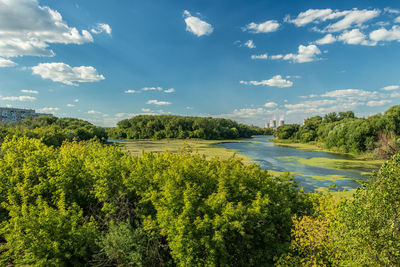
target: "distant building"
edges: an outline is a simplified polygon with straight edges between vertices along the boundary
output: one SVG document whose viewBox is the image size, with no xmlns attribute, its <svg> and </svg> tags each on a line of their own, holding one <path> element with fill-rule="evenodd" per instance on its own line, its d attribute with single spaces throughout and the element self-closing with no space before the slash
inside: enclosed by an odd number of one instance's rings
<svg viewBox="0 0 400 267">
<path fill-rule="evenodd" d="M 269 126 L 271 127 L 269 128 L 276 128 L 276 120 L 270 120 Z"/>
<path fill-rule="evenodd" d="M 265 128 L 270 128 L 269 122 L 266 122 L 265 124 Z"/>
<path fill-rule="evenodd" d="M 284 120 L 279 120 L 278 126 L 283 126 L 284 124 Z"/>
<path fill-rule="evenodd" d="M 36 113 L 35 110 L 29 109 L 8 108 L 4 108 L 0 107 L 0 122 L 12 122 L 21 121 L 25 119 L 29 116 L 35 117 L 42 116 L 53 116 L 52 114 Z"/>
</svg>

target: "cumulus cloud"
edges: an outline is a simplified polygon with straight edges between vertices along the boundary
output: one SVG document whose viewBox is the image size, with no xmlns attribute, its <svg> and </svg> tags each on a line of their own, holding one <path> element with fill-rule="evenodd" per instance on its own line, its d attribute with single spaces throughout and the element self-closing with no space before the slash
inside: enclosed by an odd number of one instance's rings
<svg viewBox="0 0 400 267">
<path fill-rule="evenodd" d="M 146 113 L 150 113 L 151 111 L 151 109 L 147 108 L 142 108 L 141 111 Z"/>
<path fill-rule="evenodd" d="M 370 107 L 378 107 L 386 105 L 392 103 L 392 100 L 381 100 L 377 101 L 368 101 L 366 105 Z"/>
<path fill-rule="evenodd" d="M 336 12 L 336 15 L 344 15 L 343 19 L 342 19 L 335 23 L 327 26 L 327 30 L 333 32 L 343 31 L 344 30 L 349 28 L 353 26 L 361 27 L 364 23 L 380 15 L 380 11 L 375 9 L 373 10 L 360 10 L 354 9 L 350 11 Z M 335 16 L 335 12 L 333 15 Z"/>
<path fill-rule="evenodd" d="M 150 100 L 145 104 L 163 105 L 170 105 L 171 103 L 166 101 Z"/>
<path fill-rule="evenodd" d="M 328 34 L 326 35 L 322 38 L 316 41 L 317 44 L 321 45 L 330 44 L 336 41 L 336 39 L 332 34 Z"/>
<path fill-rule="evenodd" d="M 382 41 L 396 41 L 400 42 L 400 26 L 396 25 L 394 25 L 390 30 L 384 29 L 386 28 L 381 28 L 377 30 L 372 31 L 369 35 L 370 39 L 377 42 Z"/>
<path fill-rule="evenodd" d="M 40 63 L 39 65 L 32 67 L 33 73 L 40 76 L 44 79 L 49 79 L 55 82 L 59 82 L 63 83 L 67 85 L 72 85 L 77 86 L 77 83 L 91 82 L 95 82 L 106 79 L 103 75 L 98 74 L 96 69 L 92 66 L 88 66 L 72 67 L 67 64 L 63 63 Z"/>
<path fill-rule="evenodd" d="M 161 91 L 164 89 L 161 87 L 145 87 L 140 90 L 144 91 Z"/>
<path fill-rule="evenodd" d="M 70 107 L 75 107 L 75 105 L 73 104 L 68 104 L 65 106 Z"/>
<path fill-rule="evenodd" d="M 251 55 L 251 59 L 268 59 L 268 55 L 265 53 L 266 54 L 255 55 Z"/>
<path fill-rule="evenodd" d="M 40 93 L 36 90 L 31 90 L 23 89 L 19 91 L 23 93 L 33 94 L 37 94 Z"/>
<path fill-rule="evenodd" d="M 184 13 L 184 20 L 186 24 L 186 30 L 194 34 L 199 37 L 205 35 L 209 35 L 213 32 L 213 28 L 212 25 L 204 21 L 197 17 L 191 15 L 189 11 L 185 10 Z"/>
<path fill-rule="evenodd" d="M 2 58 L 0 56 L 0 68 L 5 67 L 12 67 L 17 65 L 18 64 L 8 59 Z"/>
<path fill-rule="evenodd" d="M 400 23 L 400 16 L 396 18 L 395 18 L 394 22 L 396 23 Z"/>
<path fill-rule="evenodd" d="M 257 48 L 256 47 L 256 46 L 253 41 L 254 40 L 249 40 L 245 43 L 244 44 L 245 46 L 251 49 Z"/>
<path fill-rule="evenodd" d="M 274 60 L 281 59 L 284 57 L 283 55 L 279 54 L 277 55 L 272 55 L 270 58 Z"/>
<path fill-rule="evenodd" d="M 289 54 L 283 55 L 279 55 L 271 56 L 271 59 L 281 59 L 291 61 L 295 63 L 300 63 L 311 62 L 317 59 L 317 55 L 321 54 L 321 52 L 317 46 L 313 44 L 307 46 L 301 45 L 298 48 L 298 53 L 296 54 L 291 53 Z"/>
<path fill-rule="evenodd" d="M 264 104 L 264 107 L 269 108 L 275 108 L 279 105 L 277 103 L 273 102 L 268 102 Z"/>
<path fill-rule="evenodd" d="M 338 40 L 342 41 L 347 44 L 351 44 L 354 45 L 358 44 L 365 45 L 374 45 L 377 43 L 375 42 L 370 42 L 366 40 L 366 35 L 365 35 L 358 29 L 353 29 L 350 31 L 344 31 L 338 38 Z"/>
<path fill-rule="evenodd" d="M 130 90 L 125 90 L 124 93 L 130 94 L 137 93 L 137 91 L 136 90 L 128 89 Z"/>
<path fill-rule="evenodd" d="M 320 95 L 324 97 L 343 98 L 354 98 L 363 99 L 370 98 L 374 98 L 378 97 L 378 93 L 374 91 L 372 92 L 359 89 L 339 89 L 341 90 L 337 90 L 329 91 L 322 95 Z"/>
<path fill-rule="evenodd" d="M 46 6 L 40 6 L 37 0 L 18 0 L 8 1 L 2 0 L 0 3 L 0 56 L 7 57 L 13 57 L 30 55 L 31 56 L 54 56 L 54 52 L 48 48 L 49 44 L 57 43 L 68 44 L 81 44 L 89 42 L 93 42 L 93 38 L 89 32 L 85 30 L 79 31 L 77 28 L 68 26 L 59 12 Z"/>
<path fill-rule="evenodd" d="M 241 29 L 244 31 L 248 31 L 252 33 L 263 33 L 276 32 L 280 25 L 276 20 L 269 20 L 259 24 L 252 22 Z"/>
<path fill-rule="evenodd" d="M 79 102 L 79 99 L 74 99 L 74 102 L 77 103 Z"/>
<path fill-rule="evenodd" d="M 95 27 L 92 30 L 91 28 L 91 32 L 95 34 L 99 34 L 104 32 L 109 35 L 111 35 L 112 31 L 111 27 L 110 26 L 110 25 L 103 23 L 97 23 Z"/>
<path fill-rule="evenodd" d="M 94 115 L 95 114 L 101 114 L 101 112 L 94 110 L 90 110 L 86 113 Z"/>
<path fill-rule="evenodd" d="M 285 79 L 280 75 L 276 75 L 271 78 L 271 79 L 259 81 L 240 81 L 241 84 L 252 85 L 258 86 L 261 85 L 266 86 L 283 88 L 285 87 L 289 87 L 293 86 L 293 82 Z"/>
<path fill-rule="evenodd" d="M 330 9 L 309 9 L 309 10 L 299 13 L 299 14 L 295 19 L 291 19 L 288 15 L 285 19 L 286 22 L 289 22 L 294 24 L 299 27 L 304 26 L 310 23 L 314 22 L 325 21 L 331 15 L 333 11 Z"/>
<path fill-rule="evenodd" d="M 175 92 L 175 89 L 174 88 L 170 88 L 163 91 L 166 93 L 171 93 Z"/>
<path fill-rule="evenodd" d="M 391 91 L 392 90 L 396 90 L 400 88 L 400 86 L 398 85 L 391 85 L 389 86 L 383 87 L 382 90 Z"/>
<path fill-rule="evenodd" d="M 23 95 L 21 96 L 9 96 L 3 97 L 5 96 L 0 96 L 0 100 L 7 101 L 22 101 L 20 102 L 27 101 L 35 101 L 36 99 L 36 97 Z"/>
<path fill-rule="evenodd" d="M 38 109 L 38 111 L 44 113 L 55 112 L 59 110 L 59 108 L 57 107 L 46 107 Z"/>
<path fill-rule="evenodd" d="M 334 11 L 331 9 L 311 9 L 300 13 L 295 19 L 291 19 L 288 15 L 285 20 L 287 22 L 294 23 L 296 26 L 301 27 L 311 23 L 315 24 L 327 21 L 338 20 L 333 23 L 326 26 L 322 31 L 335 32 L 339 32 L 350 28 L 355 26 L 360 27 L 367 22 L 380 15 L 380 11 L 376 9 L 370 10 L 365 9 L 363 10 L 354 9 L 350 10 L 338 11 L 339 10 Z"/>
</svg>

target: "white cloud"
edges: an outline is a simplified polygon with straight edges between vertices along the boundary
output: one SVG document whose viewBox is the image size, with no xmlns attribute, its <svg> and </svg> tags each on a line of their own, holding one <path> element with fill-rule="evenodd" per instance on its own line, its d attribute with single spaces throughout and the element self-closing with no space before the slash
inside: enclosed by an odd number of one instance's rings
<svg viewBox="0 0 400 267">
<path fill-rule="evenodd" d="M 5 67 L 12 67 L 17 65 L 18 64 L 8 59 L 2 58 L 0 56 L 0 68 Z"/>
<path fill-rule="evenodd" d="M 39 92 L 35 90 L 29 90 L 23 89 L 19 91 L 23 93 L 34 94 L 38 94 Z"/>
<path fill-rule="evenodd" d="M 186 30 L 194 34 L 199 37 L 205 35 L 209 35 L 213 32 L 213 28 L 212 25 L 202 20 L 197 17 L 191 15 L 189 11 L 185 10 L 184 13 L 184 18 L 186 25 Z"/>
<path fill-rule="evenodd" d="M 6 97 L 0 96 L 0 100 L 7 101 L 34 101 L 38 98 L 30 96 L 29 96 L 22 95 L 24 96 L 10 96 Z"/>
<path fill-rule="evenodd" d="M 58 111 L 60 109 L 57 107 L 46 107 L 38 109 L 39 112 L 45 113 Z"/>
<path fill-rule="evenodd" d="M 269 108 L 275 108 L 279 105 L 277 103 L 273 102 L 268 102 L 264 104 L 264 107 Z"/>
<path fill-rule="evenodd" d="M 288 60 L 293 62 L 300 63 L 311 62 L 317 59 L 317 55 L 321 54 L 321 52 L 317 46 L 313 44 L 307 46 L 301 45 L 298 48 L 298 54 L 292 54 L 292 53 L 284 55 L 279 55 L 271 56 L 271 59 L 279 59 L 283 58 L 283 60 Z"/>
<path fill-rule="evenodd" d="M 141 111 L 143 112 L 150 113 L 151 111 L 151 109 L 147 108 L 142 108 Z"/>
<path fill-rule="evenodd" d="M 97 23 L 95 28 L 91 29 L 91 32 L 95 34 L 99 34 L 103 32 L 104 32 L 109 35 L 111 35 L 112 31 L 111 27 L 110 26 L 110 25 L 103 23 Z"/>
<path fill-rule="evenodd" d="M 388 13 L 395 14 L 400 14 L 400 10 L 387 7 L 383 9 L 385 10 L 384 11 Z"/>
<path fill-rule="evenodd" d="M 380 89 L 388 91 L 392 90 L 396 90 L 400 88 L 400 86 L 398 85 L 389 85 L 391 86 L 387 86 Z"/>
<path fill-rule="evenodd" d="M 354 45 L 358 44 L 367 45 L 374 45 L 377 43 L 375 42 L 369 42 L 366 40 L 366 36 L 358 29 L 353 29 L 350 31 L 344 31 L 338 38 L 338 40 L 342 41 L 347 44 L 351 44 Z"/>
<path fill-rule="evenodd" d="M 294 19 L 290 19 L 289 15 L 285 20 L 294 24 L 299 27 L 304 26 L 310 23 L 315 23 L 315 24 L 331 20 L 339 19 L 338 21 L 325 27 L 322 31 L 335 32 L 339 32 L 345 30 L 354 26 L 361 27 L 365 23 L 370 20 L 380 15 L 380 11 L 376 9 L 372 10 L 360 10 L 356 9 L 340 11 L 334 11 L 330 9 L 309 9 L 308 11 L 302 12 Z"/>
<path fill-rule="evenodd" d="M 65 106 L 70 107 L 75 107 L 75 105 L 73 104 L 68 104 Z"/>
<path fill-rule="evenodd" d="M 362 100 L 371 99 L 375 99 L 379 97 L 378 93 L 376 91 L 372 91 L 374 92 L 357 89 L 343 89 L 339 90 L 335 90 L 327 92 L 324 94 L 320 96 L 324 97 L 341 98 L 352 99 Z"/>
<path fill-rule="evenodd" d="M 336 41 L 336 39 L 332 34 L 328 34 L 326 35 L 322 38 L 316 41 L 317 44 L 321 45 L 330 44 Z"/>
<path fill-rule="evenodd" d="M 390 100 L 382 100 L 378 101 L 368 101 L 366 105 L 370 107 L 378 107 L 383 106 L 387 104 L 392 103 L 392 101 Z"/>
<path fill-rule="evenodd" d="M 380 15 L 380 11 L 375 9 L 373 10 L 360 10 L 354 9 L 350 11 L 336 12 L 339 16 L 339 14 L 344 14 L 344 18 L 333 24 L 329 25 L 325 28 L 329 31 L 334 32 L 342 31 L 351 27 L 355 25 L 355 26 L 360 27 L 366 22 Z"/>
<path fill-rule="evenodd" d="M 171 93 L 175 92 L 175 89 L 174 88 L 170 88 L 163 91 L 166 93 Z"/>
<path fill-rule="evenodd" d="M 150 100 L 145 104 L 163 105 L 170 105 L 171 103 L 166 101 Z"/>
<path fill-rule="evenodd" d="M 394 22 L 396 23 L 400 23 L 400 16 L 396 18 L 395 18 Z"/>
<path fill-rule="evenodd" d="M 251 55 L 251 59 L 268 59 L 268 55 L 265 53 L 266 54 L 255 55 Z"/>
<path fill-rule="evenodd" d="M 79 102 L 79 99 L 74 99 L 74 102 L 77 103 Z"/>
<path fill-rule="evenodd" d="M 90 110 L 86 113 L 91 114 L 101 114 L 101 112 L 94 110 Z"/>
<path fill-rule="evenodd" d="M 77 83 L 90 82 L 96 82 L 105 79 L 103 75 L 99 75 L 94 67 L 90 66 L 71 67 L 67 64 L 63 63 L 40 63 L 39 65 L 32 67 L 33 74 L 39 75 L 44 79 L 49 79 L 55 82 L 60 82 L 68 85 L 72 85 L 77 86 Z"/>
<path fill-rule="evenodd" d="M 273 55 L 269 57 L 274 60 L 281 59 L 283 58 L 283 55 L 279 54 L 277 55 Z"/>
<path fill-rule="evenodd" d="M 276 20 L 269 20 L 259 24 L 252 22 L 241 29 L 243 29 L 243 31 L 248 31 L 254 33 L 263 33 L 276 32 L 280 25 Z"/>
<path fill-rule="evenodd" d="M 301 27 L 313 22 L 323 21 L 327 19 L 332 13 L 332 9 L 310 9 L 306 11 L 299 13 L 299 14 L 296 19 L 291 20 L 289 15 L 285 19 L 286 22 L 294 23 L 296 26 Z"/>
<path fill-rule="evenodd" d="M 37 56 L 54 56 L 54 52 L 48 49 L 49 44 L 55 43 L 70 44 L 81 44 L 89 42 L 93 42 L 93 38 L 89 32 L 85 30 L 79 32 L 76 28 L 68 26 L 59 12 L 48 7 L 39 5 L 37 0 L 2 0 L 0 3 L 0 56 L 7 57 L 26 56 L 24 55 Z"/>
<path fill-rule="evenodd" d="M 337 101 L 335 100 L 315 100 L 311 101 L 306 101 L 296 104 L 285 104 L 284 107 L 290 110 L 297 110 L 315 108 L 319 107 L 332 105 L 337 103 Z"/>
<path fill-rule="evenodd" d="M 381 28 L 377 30 L 372 31 L 369 35 L 370 39 L 377 42 L 382 41 L 396 41 L 400 42 L 400 26 L 396 25 L 395 25 L 391 28 L 393 29 L 388 30 L 384 28 Z"/>
<path fill-rule="evenodd" d="M 251 49 L 257 48 L 256 47 L 254 43 L 253 40 L 249 40 L 245 43 L 244 44 L 245 46 Z"/>
<path fill-rule="evenodd" d="M 257 81 L 240 81 L 241 84 L 244 84 L 249 85 L 249 84 L 257 86 L 261 85 L 266 86 L 283 88 L 285 87 L 289 87 L 293 86 L 293 82 L 288 80 L 286 80 L 280 75 L 276 75 L 271 78 L 272 79 L 267 80 Z"/>
<path fill-rule="evenodd" d="M 144 91 L 161 91 L 164 89 L 161 87 L 145 87 L 140 90 Z"/>
<path fill-rule="evenodd" d="M 129 89 L 131 90 L 127 90 L 123 92 L 129 94 L 136 93 L 138 92 L 135 90 Z"/>
</svg>

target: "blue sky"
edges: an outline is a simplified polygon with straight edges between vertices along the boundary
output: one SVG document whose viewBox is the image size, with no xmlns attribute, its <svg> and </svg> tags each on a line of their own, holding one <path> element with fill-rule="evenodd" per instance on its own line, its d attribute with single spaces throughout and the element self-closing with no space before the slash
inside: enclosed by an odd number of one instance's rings
<svg viewBox="0 0 400 267">
<path fill-rule="evenodd" d="M 400 1 L 394 1 L 207 1 L 168 1 L 162 0 L 130 1 L 88 0 L 82 1 L 60 0 L 56 1 L 14 0 L 0 0 L 0 106 L 31 108 L 58 116 L 78 117 L 99 125 L 112 126 L 119 120 L 139 114 L 172 114 L 223 117 L 250 124 L 263 125 L 267 120 L 284 118 L 288 122 L 297 123 L 310 116 L 335 111 L 354 110 L 359 117 L 384 111 L 400 102 Z"/>
</svg>

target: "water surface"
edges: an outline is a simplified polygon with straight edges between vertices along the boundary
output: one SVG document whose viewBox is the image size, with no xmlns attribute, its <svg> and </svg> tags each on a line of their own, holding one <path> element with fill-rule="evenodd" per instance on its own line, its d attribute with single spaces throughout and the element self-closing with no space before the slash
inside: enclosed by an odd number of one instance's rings
<svg viewBox="0 0 400 267">
<path fill-rule="evenodd" d="M 236 150 L 241 153 L 251 157 L 260 164 L 263 169 L 271 170 L 277 172 L 291 172 L 294 176 L 295 181 L 307 191 L 328 187 L 335 183 L 336 186 L 335 190 L 339 190 L 356 188 L 360 185 L 359 182 L 369 178 L 368 172 L 372 170 L 362 165 L 359 161 L 355 162 L 345 155 L 314 151 L 301 150 L 296 148 L 279 146 L 270 141 L 274 136 L 256 136 L 247 142 L 233 143 L 224 143 L 218 144 L 218 146 Z"/>
</svg>

